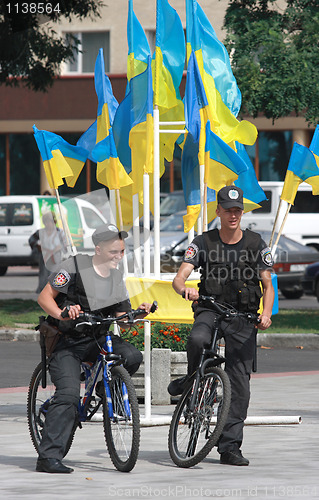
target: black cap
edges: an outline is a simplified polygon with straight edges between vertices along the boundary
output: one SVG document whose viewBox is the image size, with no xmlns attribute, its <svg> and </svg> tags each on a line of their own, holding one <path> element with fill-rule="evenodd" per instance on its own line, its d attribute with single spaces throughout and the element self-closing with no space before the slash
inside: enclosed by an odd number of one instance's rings
<svg viewBox="0 0 319 500">
<path fill-rule="evenodd" d="M 105 241 L 107 241 L 118 238 L 123 239 L 127 237 L 128 233 L 125 231 L 119 231 L 117 227 L 113 224 L 109 223 L 107 223 L 98 227 L 94 232 L 92 236 L 92 240 L 95 246 L 97 246 L 100 242 Z"/>
<path fill-rule="evenodd" d="M 244 209 L 243 198 L 243 193 L 242 189 L 234 185 L 229 185 L 231 186 L 226 186 L 219 190 L 217 197 L 218 204 L 219 204 L 225 209 L 237 207 L 243 210 Z"/>
</svg>

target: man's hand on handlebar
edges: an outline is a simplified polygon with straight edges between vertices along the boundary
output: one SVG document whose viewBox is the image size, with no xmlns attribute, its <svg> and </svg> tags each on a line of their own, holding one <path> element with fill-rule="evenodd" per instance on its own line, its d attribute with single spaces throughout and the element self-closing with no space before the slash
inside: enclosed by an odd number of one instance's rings
<svg viewBox="0 0 319 500">
<path fill-rule="evenodd" d="M 143 303 L 135 310 L 134 310 L 121 320 L 122 313 L 118 313 L 119 319 L 117 322 L 119 326 L 125 329 L 130 328 L 132 324 L 139 320 L 141 320 L 146 317 L 149 313 L 153 313 L 157 310 L 158 306 L 156 301 L 155 300 L 152 304 L 148 303 Z"/>
<path fill-rule="evenodd" d="M 272 322 L 270 318 L 266 315 L 262 313 L 259 317 L 260 322 L 258 325 L 258 329 L 262 330 L 266 330 L 267 329 L 271 326 Z"/>
<path fill-rule="evenodd" d="M 197 289 L 193 288 L 185 288 L 183 292 L 182 293 L 183 298 L 185 298 L 185 300 L 189 300 L 194 301 L 198 299 L 199 297 L 199 293 Z"/>
<path fill-rule="evenodd" d="M 73 320 L 77 319 L 79 316 L 79 314 L 83 312 L 80 305 L 76 304 L 78 305 L 69 305 L 65 307 L 62 311 L 60 315 L 61 317 L 57 319 L 59 319 L 65 321 L 72 319 Z"/>
<path fill-rule="evenodd" d="M 152 304 L 144 302 L 137 308 L 140 309 L 141 309 L 145 311 L 145 313 L 141 313 L 141 314 L 137 316 L 137 319 L 142 319 L 149 314 L 151 313 L 149 312 L 155 312 L 155 309 L 156 311 L 158 307 L 156 302 L 156 306 L 153 306 L 154 303 Z"/>
</svg>

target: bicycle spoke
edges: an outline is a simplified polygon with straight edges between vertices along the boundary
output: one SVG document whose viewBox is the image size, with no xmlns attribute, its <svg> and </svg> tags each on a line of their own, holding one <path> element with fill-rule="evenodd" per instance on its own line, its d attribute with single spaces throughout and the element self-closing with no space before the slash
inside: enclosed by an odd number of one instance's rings
<svg viewBox="0 0 319 500">
<path fill-rule="evenodd" d="M 182 467 L 189 467 L 201 461 L 209 452 L 216 443 L 221 433 L 226 420 L 229 408 L 230 398 L 230 386 L 228 378 L 224 371 L 219 368 L 213 368 L 201 379 L 194 404 L 190 407 L 192 388 L 191 386 L 182 396 L 176 407 L 171 423 L 169 435 L 169 449 L 171 457 L 176 464 Z"/>
</svg>

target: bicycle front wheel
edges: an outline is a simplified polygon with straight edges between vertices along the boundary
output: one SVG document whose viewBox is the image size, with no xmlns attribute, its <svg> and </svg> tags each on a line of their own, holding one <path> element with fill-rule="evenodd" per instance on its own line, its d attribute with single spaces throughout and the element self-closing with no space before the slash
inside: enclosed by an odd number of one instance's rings
<svg viewBox="0 0 319 500">
<path fill-rule="evenodd" d="M 116 366 L 111 371 L 112 377 L 108 384 L 107 389 L 104 387 L 103 410 L 105 439 L 111 459 L 117 470 L 124 472 L 130 472 L 134 467 L 138 457 L 140 438 L 140 425 L 138 401 L 132 380 L 126 369 L 121 366 Z"/>
<path fill-rule="evenodd" d="M 49 372 L 47 367 L 46 379 L 47 381 L 46 388 L 42 388 L 42 363 L 39 363 L 36 367 L 32 375 L 28 390 L 27 401 L 27 418 L 30 436 L 33 444 L 37 452 L 39 452 L 39 446 L 42 439 L 42 435 L 45 423 L 46 415 L 52 401 L 55 391 L 55 387 L 51 380 Z M 65 457 L 72 444 L 74 436 L 78 423 L 76 419 L 70 436 L 67 443 L 64 455 Z"/>
<path fill-rule="evenodd" d="M 228 376 L 220 367 L 207 368 L 205 375 L 201 378 L 195 401 L 194 409 L 190 409 L 190 402 L 193 384 L 190 384 L 185 390 L 176 406 L 170 426 L 168 442 L 169 450 L 170 455 L 174 463 L 180 467 L 188 468 L 197 464 L 206 457 L 218 440 L 224 427 L 228 415 L 231 397 L 231 388 Z"/>
</svg>

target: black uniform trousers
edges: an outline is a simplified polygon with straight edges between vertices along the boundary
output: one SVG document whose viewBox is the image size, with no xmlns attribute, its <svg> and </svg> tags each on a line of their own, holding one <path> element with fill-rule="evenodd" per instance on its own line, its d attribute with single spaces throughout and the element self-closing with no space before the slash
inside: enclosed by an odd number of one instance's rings
<svg viewBox="0 0 319 500">
<path fill-rule="evenodd" d="M 53 401 L 48 410 L 46 417 L 42 440 L 39 449 L 39 458 L 43 459 L 48 458 L 55 458 L 61 460 L 65 453 L 67 443 L 72 431 L 76 415 L 80 394 L 80 384 L 81 362 L 86 360 L 95 361 L 100 350 L 94 340 L 75 341 L 71 338 L 66 340 L 62 337 L 51 357 L 49 361 L 49 370 L 52 381 L 56 388 Z M 118 336 L 113 335 L 113 352 L 120 355 L 126 359 L 125 367 L 131 375 L 137 370 L 143 358 L 141 352 L 131 344 L 125 341 Z"/>
<path fill-rule="evenodd" d="M 225 370 L 229 377 L 231 384 L 231 404 L 228 418 L 222 434 L 218 443 L 218 452 L 221 453 L 235 449 L 239 449 L 242 445 L 244 421 L 246 419 L 250 396 L 250 379 L 255 351 L 256 333 L 256 328 L 252 323 L 241 317 L 237 317 L 227 321 L 222 321 L 220 331 L 219 337 L 224 337 L 225 341 L 225 359 L 226 357 Z M 214 319 L 216 315 L 213 311 L 198 307 L 195 313 L 195 321 L 187 343 L 188 373 L 191 374 L 195 371 L 198 365 L 203 347 L 209 347 L 212 336 L 212 330 Z"/>
</svg>

